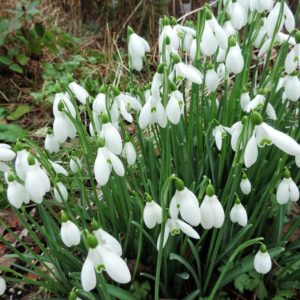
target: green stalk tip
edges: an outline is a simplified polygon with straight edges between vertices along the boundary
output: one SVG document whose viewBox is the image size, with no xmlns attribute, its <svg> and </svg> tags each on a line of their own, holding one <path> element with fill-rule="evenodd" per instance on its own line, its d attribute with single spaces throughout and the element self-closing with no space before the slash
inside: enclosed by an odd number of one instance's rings
<svg viewBox="0 0 300 300">
<path fill-rule="evenodd" d="M 176 189 L 176 190 L 181 191 L 185 188 L 184 182 L 179 178 L 177 177 L 174 178 Z"/>
<path fill-rule="evenodd" d="M 256 125 L 260 125 L 263 121 L 263 119 L 260 113 L 255 111 L 255 113 L 254 111 L 251 115 L 251 118 L 252 122 Z"/>
<path fill-rule="evenodd" d="M 260 249 L 260 250 L 262 253 L 266 253 L 267 251 L 267 247 L 263 244 L 261 244 Z"/>
<path fill-rule="evenodd" d="M 107 113 L 103 112 L 101 115 L 101 120 L 102 124 L 105 124 L 109 122 L 109 117 Z"/>
<path fill-rule="evenodd" d="M 28 164 L 31 166 L 35 164 L 35 157 L 31 154 L 29 154 L 27 158 Z"/>
<path fill-rule="evenodd" d="M 290 178 L 291 176 L 290 171 L 286 168 L 285 167 L 284 174 L 285 179 L 286 178 Z"/>
<path fill-rule="evenodd" d="M 214 194 L 215 196 L 215 190 L 212 184 L 209 184 L 206 189 L 206 192 L 207 196 L 212 197 Z"/>
<path fill-rule="evenodd" d="M 101 226 L 100 226 L 99 222 L 95 219 L 93 217 L 92 223 L 92 227 L 94 231 L 98 230 Z"/>
<path fill-rule="evenodd" d="M 68 218 L 64 211 L 62 211 L 61 214 L 61 222 L 64 223 L 68 221 Z"/>
<path fill-rule="evenodd" d="M 93 234 L 89 233 L 87 235 L 87 243 L 90 249 L 91 248 L 93 249 L 96 248 L 98 244 L 98 240 L 97 239 Z"/>
</svg>

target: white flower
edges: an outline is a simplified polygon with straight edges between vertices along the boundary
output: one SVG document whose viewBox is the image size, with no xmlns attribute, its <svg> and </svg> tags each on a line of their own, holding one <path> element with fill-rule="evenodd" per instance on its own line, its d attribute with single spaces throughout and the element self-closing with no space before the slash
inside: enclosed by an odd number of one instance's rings
<svg viewBox="0 0 300 300">
<path fill-rule="evenodd" d="M 285 62 L 285 69 L 288 74 L 290 74 L 296 70 L 297 68 L 300 69 L 300 43 L 297 43 L 296 45 L 292 47 L 292 48 L 286 57 Z M 298 37 L 299 33 L 297 36 L 297 40 L 298 38 Z"/>
<path fill-rule="evenodd" d="M 153 94 L 154 98 L 159 99 L 160 97 L 160 89 L 163 83 L 163 74 L 158 73 L 156 72 L 153 77 L 151 85 L 151 94 L 152 96 Z M 146 99 L 149 97 L 145 97 Z"/>
<path fill-rule="evenodd" d="M 4 162 L 6 162 L 10 161 L 14 159 L 16 155 L 14 151 L 12 151 L 10 146 L 8 144 L 0 143 L 0 171 L 3 172 L 8 172 L 9 170 L 9 166 Z"/>
<path fill-rule="evenodd" d="M 232 125 L 230 129 L 227 129 L 228 132 L 231 136 L 231 146 L 233 150 L 234 151 L 238 150 L 237 149 L 239 139 L 243 129 L 243 125 L 241 121 L 238 121 Z M 241 146 L 242 148 L 242 145 Z"/>
<path fill-rule="evenodd" d="M 6 288 L 6 283 L 3 277 L 0 276 L 0 296 L 4 295 Z"/>
<path fill-rule="evenodd" d="M 104 186 L 108 181 L 112 170 L 113 169 L 118 176 L 124 176 L 125 172 L 125 170 L 122 161 L 112 152 L 107 148 L 101 145 L 98 149 L 97 156 L 94 165 L 94 170 L 95 178 L 97 182 L 100 186 Z"/>
<path fill-rule="evenodd" d="M 247 21 L 247 16 L 246 12 L 243 7 L 239 2 L 235 2 L 228 6 L 228 12 L 231 18 L 231 22 L 235 29 L 238 30 L 239 30 L 246 25 Z"/>
<path fill-rule="evenodd" d="M 240 104 L 243 111 L 246 111 L 246 107 L 247 107 L 251 100 L 248 92 L 245 92 L 241 94 L 240 100 Z"/>
<path fill-rule="evenodd" d="M 103 93 L 99 93 L 94 100 L 92 106 L 93 111 L 98 115 L 103 114 L 101 113 L 107 112 L 106 105 L 106 95 Z"/>
<path fill-rule="evenodd" d="M 50 153 L 55 153 L 59 151 L 59 148 L 60 146 L 57 140 L 56 139 L 54 134 L 47 134 L 44 142 L 44 146 L 45 150 L 46 150 Z"/>
<path fill-rule="evenodd" d="M 235 203 L 230 212 L 230 218 L 233 223 L 238 223 L 240 226 L 245 227 L 247 224 L 248 220 L 247 213 L 244 207 L 240 202 L 238 199 L 238 202 Z"/>
<path fill-rule="evenodd" d="M 171 49 L 169 50 L 173 50 L 177 51 L 178 50 L 180 45 L 180 41 L 176 28 L 171 26 L 172 25 L 167 25 L 165 26 L 164 26 L 161 33 L 159 37 L 159 53 L 162 53 L 163 48 L 163 44 L 166 37 L 168 37 L 170 40 L 170 45 L 167 46 Z"/>
<path fill-rule="evenodd" d="M 68 200 L 68 192 L 65 186 L 62 182 L 59 182 L 55 185 L 57 185 L 54 189 L 54 196 L 57 201 L 62 203 L 63 202 Z"/>
<path fill-rule="evenodd" d="M 137 154 L 136 156 L 136 151 L 132 143 L 133 142 L 128 141 L 127 143 L 126 141 L 123 149 L 122 154 L 127 160 L 128 165 L 134 165 L 134 164 L 136 160 Z"/>
<path fill-rule="evenodd" d="M 193 227 L 182 221 L 178 219 L 172 219 L 172 218 L 167 220 L 164 229 L 164 235 L 162 247 L 166 245 L 169 235 L 171 234 L 172 236 L 177 235 L 182 231 L 184 233 L 188 236 L 195 239 L 199 239 L 200 237 L 196 230 L 193 229 Z M 159 250 L 160 245 L 161 233 L 160 233 L 158 237 L 157 244 L 157 249 Z"/>
<path fill-rule="evenodd" d="M 156 225 L 157 224 L 161 224 L 162 220 L 162 209 L 159 204 L 158 204 L 154 201 L 153 201 L 151 197 L 148 197 L 146 204 L 144 208 L 143 214 L 143 218 L 146 226 L 150 229 L 154 228 Z"/>
<path fill-rule="evenodd" d="M 61 228 L 60 232 L 61 238 L 64 244 L 68 247 L 79 245 L 81 237 L 81 234 L 79 229 L 76 224 L 69 220 L 64 220 L 63 222 L 62 220 Z"/>
<path fill-rule="evenodd" d="M 226 131 L 230 130 L 230 129 L 222 125 L 218 125 L 213 129 L 212 134 L 214 136 L 216 145 L 219 151 L 221 151 L 222 145 L 222 141 L 224 136 L 226 136 Z"/>
<path fill-rule="evenodd" d="M 201 214 L 197 197 L 188 189 L 184 185 L 180 179 L 176 179 L 176 191 L 174 195 L 171 200 L 169 209 L 170 213 L 172 219 L 177 219 L 180 212 L 180 214 L 182 219 L 186 222 L 193 226 L 199 226 L 201 218 Z"/>
<path fill-rule="evenodd" d="M 90 291 L 96 287 L 96 269 L 98 273 L 105 270 L 110 277 L 115 281 L 122 284 L 128 283 L 131 279 L 131 275 L 128 267 L 125 261 L 114 251 L 112 251 L 111 247 L 107 247 L 106 243 L 102 244 L 98 242 L 95 236 L 91 235 L 88 237 L 89 249 L 88 254 L 86 259 L 83 265 L 81 273 L 81 280 L 82 286 L 85 291 Z"/>
<path fill-rule="evenodd" d="M 247 176 L 243 177 L 240 183 L 240 188 L 242 192 L 244 195 L 248 195 L 251 191 L 251 183 L 249 179 L 248 180 Z"/>
<path fill-rule="evenodd" d="M 193 40 L 196 35 L 196 30 L 190 27 L 180 25 L 176 25 L 175 27 L 177 31 L 179 36 L 182 36 L 182 49 L 187 52 L 189 52 Z"/>
<path fill-rule="evenodd" d="M 68 176 L 68 173 L 66 169 L 57 163 L 52 161 L 49 159 L 48 161 L 51 165 L 56 174 L 63 174 L 64 176 Z"/>
<path fill-rule="evenodd" d="M 289 200 L 295 202 L 299 200 L 299 190 L 296 184 L 292 179 L 288 170 L 287 169 L 285 173 L 287 173 L 283 179 L 282 179 L 277 188 L 276 196 L 277 202 L 281 205 L 286 204 Z"/>
<path fill-rule="evenodd" d="M 244 67 L 244 61 L 243 56 L 242 56 L 240 47 L 236 44 L 235 46 L 231 46 L 229 49 L 226 59 L 225 63 L 228 71 L 230 73 L 238 74 L 241 73 Z"/>
<path fill-rule="evenodd" d="M 204 199 L 200 206 L 201 216 L 201 224 L 203 228 L 207 229 L 211 229 L 212 227 L 219 228 L 223 225 L 225 217 L 224 210 L 216 195 L 214 194 L 214 190 L 212 186 L 213 185 L 208 185 Z"/>
<path fill-rule="evenodd" d="M 14 207 L 18 209 L 21 208 L 22 204 L 24 203 L 28 204 L 30 200 L 30 198 L 29 194 L 26 189 L 24 185 L 20 183 L 13 178 L 12 179 L 11 177 L 12 181 L 10 179 L 10 175 L 8 175 L 8 183 L 7 194 L 7 198 L 10 204 L 14 206 Z"/>
<path fill-rule="evenodd" d="M 287 99 L 294 102 L 299 100 L 300 96 L 300 81 L 297 76 L 288 75 L 285 84 L 285 94 Z"/>
<path fill-rule="evenodd" d="M 219 80 L 217 72 L 213 69 L 208 69 L 205 76 L 205 84 L 209 91 L 212 92 L 213 92 L 218 88 Z"/>
<path fill-rule="evenodd" d="M 17 151 L 17 153 L 15 163 L 15 169 L 18 176 L 18 177 L 24 181 L 25 181 L 26 175 L 29 167 L 27 157 L 28 159 L 29 152 L 25 149 L 24 149 Z"/>
<path fill-rule="evenodd" d="M 185 78 L 192 82 L 196 84 L 201 84 L 202 82 L 202 75 L 200 71 L 198 69 L 191 65 L 188 65 L 182 62 L 180 62 L 176 64 L 175 65 L 176 76 L 180 78 Z"/>
<path fill-rule="evenodd" d="M 266 247 L 263 244 L 260 249 L 256 255 L 255 254 L 254 263 L 254 267 L 257 273 L 265 274 L 268 273 L 271 269 L 272 265 L 271 258 L 267 251 Z"/>
<path fill-rule="evenodd" d="M 260 14 L 261 13 L 264 11 L 270 11 L 272 9 L 274 0 L 250 0 L 249 3 L 249 7 L 251 11 L 257 10 Z"/>
<path fill-rule="evenodd" d="M 120 113 L 127 122 L 131 123 L 133 122 L 133 118 L 131 114 L 128 111 L 132 109 L 138 112 L 142 109 L 142 107 L 138 99 L 135 98 L 128 94 L 122 93 L 120 95 L 116 96 L 112 105 L 111 110 L 111 116 L 112 122 L 117 122 L 119 118 Z"/>
<path fill-rule="evenodd" d="M 103 117 L 102 119 L 102 124 L 103 122 L 101 133 L 100 135 L 103 139 L 104 137 L 105 145 L 112 153 L 119 155 L 120 153 L 121 155 L 122 149 L 122 139 L 120 134 L 118 130 L 113 126 L 111 122 L 106 122 L 106 119 L 105 122 Z"/>
<path fill-rule="evenodd" d="M 160 99 L 150 96 L 143 107 L 140 113 L 138 122 L 141 129 L 145 128 L 149 125 L 151 125 L 157 122 L 158 123 L 160 127 L 165 128 L 167 124 L 167 118 L 165 109 L 162 104 L 160 100 Z"/>
<path fill-rule="evenodd" d="M 166 107 L 166 114 L 169 120 L 172 124 L 178 124 L 180 120 L 180 116 L 183 114 L 184 110 L 184 102 L 182 93 L 180 91 L 176 90 L 177 91 L 173 91 L 170 95 L 170 98 Z"/>
<path fill-rule="evenodd" d="M 77 157 L 72 157 L 70 160 L 70 167 L 71 171 L 75 174 L 79 172 L 78 171 L 82 169 L 82 164 L 81 160 Z"/>
<path fill-rule="evenodd" d="M 88 92 L 81 86 L 75 82 L 71 82 L 69 85 L 69 88 L 75 96 L 82 104 L 86 104 L 86 102 L 89 96 Z"/>
<path fill-rule="evenodd" d="M 50 181 L 47 174 L 46 173 L 39 165 L 36 161 L 34 157 L 30 155 L 28 158 L 29 167 L 27 173 L 25 181 L 25 185 L 26 189 L 28 192 L 31 200 L 38 204 L 40 204 L 43 200 L 44 195 L 48 192 L 50 191 Z"/>
</svg>

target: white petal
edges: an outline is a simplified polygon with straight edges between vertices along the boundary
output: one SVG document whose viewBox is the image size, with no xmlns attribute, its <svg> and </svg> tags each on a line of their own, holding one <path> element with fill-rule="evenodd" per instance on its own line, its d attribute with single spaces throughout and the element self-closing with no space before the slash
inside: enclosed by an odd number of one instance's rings
<svg viewBox="0 0 300 300">
<path fill-rule="evenodd" d="M 102 129 L 103 131 L 105 142 L 105 146 L 112 152 L 117 155 L 121 154 L 122 150 L 122 140 L 119 132 L 111 123 L 107 123 L 105 124 L 104 124 Z"/>
<path fill-rule="evenodd" d="M 139 116 L 139 120 L 138 122 L 141 129 L 143 129 L 147 127 L 149 125 L 151 117 L 151 102 L 148 100 L 143 107 Z"/>
<path fill-rule="evenodd" d="M 3 161 L 10 161 L 14 159 L 16 155 L 13 151 L 7 148 L 1 147 L 0 150 L 0 160 Z"/>
<path fill-rule="evenodd" d="M 6 283 L 3 277 L 0 277 L 0 296 L 4 295 L 6 288 Z"/>
<path fill-rule="evenodd" d="M 157 121 L 160 127 L 165 128 L 167 124 L 167 116 L 164 108 L 161 102 L 159 100 L 156 105 L 156 115 Z"/>
<path fill-rule="evenodd" d="M 210 229 L 213 227 L 214 223 L 214 218 L 212 210 L 210 203 L 210 198 L 207 196 L 206 195 L 203 201 L 200 206 L 201 216 L 201 224 L 204 229 Z"/>
<path fill-rule="evenodd" d="M 258 156 L 258 149 L 254 133 L 249 140 L 246 146 L 244 156 L 244 162 L 246 167 L 248 168 L 252 166 L 256 161 Z"/>
<path fill-rule="evenodd" d="M 180 220 L 177 220 L 177 223 L 181 231 L 183 232 L 190 237 L 195 239 L 199 239 L 200 237 L 196 230 L 193 229 L 193 227 L 184 222 Z"/>
<path fill-rule="evenodd" d="M 207 71 L 205 78 L 205 83 L 209 91 L 213 92 L 217 89 L 219 81 L 218 75 L 217 74 L 215 70 L 211 69 Z"/>
<path fill-rule="evenodd" d="M 177 64 L 176 65 L 176 69 L 177 75 L 182 76 L 183 76 L 192 82 L 197 84 L 201 84 L 202 82 L 202 75 L 200 71 L 196 68 L 194 66 L 185 64 L 181 62 Z"/>
<path fill-rule="evenodd" d="M 290 200 L 294 202 L 297 202 L 299 199 L 299 190 L 297 186 L 294 181 L 290 178 L 289 184 Z"/>
<path fill-rule="evenodd" d="M 117 255 L 121 256 L 122 254 L 122 248 L 118 240 L 110 234 L 101 228 L 97 229 L 99 230 L 94 231 L 94 233 L 99 242 L 104 242 L 106 248 L 108 245 Z"/>
<path fill-rule="evenodd" d="M 80 243 L 80 237 L 81 239 L 80 231 L 76 225 L 72 222 L 69 219 L 67 222 L 63 222 L 61 226 L 61 230 L 60 232 L 62 240 L 67 247 L 69 247 L 77 245 Z"/>
<path fill-rule="evenodd" d="M 104 150 L 103 148 L 99 148 L 98 151 L 94 166 L 94 170 L 95 178 L 97 182 L 100 186 L 103 186 L 108 182 L 111 170 L 107 161 L 107 157 L 105 156 L 103 152 Z"/>
<path fill-rule="evenodd" d="M 210 205 L 212 212 L 214 220 L 214 224 L 212 225 L 216 228 L 220 228 L 223 225 L 225 217 L 224 210 L 221 204 L 215 195 L 211 198 L 211 203 Z"/>
<path fill-rule="evenodd" d="M 246 179 L 242 179 L 240 183 L 240 188 L 242 192 L 244 195 L 248 195 L 251 191 L 251 183 L 247 177 Z"/>
<path fill-rule="evenodd" d="M 181 113 L 179 104 L 177 99 L 173 96 L 171 96 L 166 107 L 166 114 L 170 122 L 174 124 L 178 124 L 180 120 Z"/>
<path fill-rule="evenodd" d="M 54 188 L 54 193 L 55 199 L 59 202 L 67 201 L 68 199 L 68 192 L 65 186 L 62 182 L 58 182 L 56 188 Z"/>
<path fill-rule="evenodd" d="M 84 290 L 85 291 L 87 292 L 94 289 L 96 286 L 96 275 L 94 266 L 91 260 L 87 258 L 84 263 L 81 272 L 81 283 Z"/>
<path fill-rule="evenodd" d="M 255 256 L 254 261 L 254 265 L 255 269 L 258 273 L 265 274 L 269 272 L 271 270 L 272 264 L 270 256 L 267 252 L 263 253 L 260 250 Z"/>
<path fill-rule="evenodd" d="M 110 152 L 109 154 L 109 158 L 111 162 L 112 166 L 113 169 L 115 173 L 119 176 L 124 176 L 125 172 L 125 170 L 122 162 L 114 153 Z"/>
<path fill-rule="evenodd" d="M 29 201 L 29 195 L 24 185 L 16 181 L 13 182 L 8 184 L 7 192 L 7 196 L 9 203 L 18 209 L 22 206 L 23 202 L 28 203 Z"/>
<path fill-rule="evenodd" d="M 124 146 L 123 153 L 125 155 L 127 159 L 127 163 L 130 165 L 134 165 L 134 164 L 136 160 L 136 152 L 134 147 L 132 143 L 133 142 L 126 142 Z"/>
<path fill-rule="evenodd" d="M 289 183 L 287 179 L 285 177 L 279 184 L 277 188 L 276 196 L 277 202 L 281 205 L 286 204 L 289 200 Z"/>
<path fill-rule="evenodd" d="M 81 86 L 76 83 L 77 82 L 73 82 L 69 84 L 69 87 L 70 89 L 78 100 L 83 104 L 86 104 L 86 101 L 89 96 L 88 92 Z"/>
</svg>

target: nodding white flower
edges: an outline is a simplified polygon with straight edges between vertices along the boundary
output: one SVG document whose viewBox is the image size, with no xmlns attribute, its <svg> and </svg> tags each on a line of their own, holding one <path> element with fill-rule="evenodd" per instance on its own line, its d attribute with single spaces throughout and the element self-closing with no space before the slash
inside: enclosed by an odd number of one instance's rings
<svg viewBox="0 0 300 300">
<path fill-rule="evenodd" d="M 107 112 L 106 103 L 106 96 L 105 94 L 100 92 L 96 97 L 94 100 L 92 104 L 92 108 L 94 112 L 98 115 L 103 114 L 101 113 Z"/>
<path fill-rule="evenodd" d="M 172 51 L 173 50 L 177 51 L 179 48 L 180 44 L 180 40 L 177 32 L 176 27 L 172 27 L 171 25 L 165 25 L 162 29 L 162 30 L 159 37 L 159 53 L 162 53 L 163 49 L 164 40 L 168 37 L 170 41 L 170 43 L 171 44 L 167 45 L 168 50 Z"/>
<path fill-rule="evenodd" d="M 276 196 L 277 202 L 281 205 L 285 204 L 289 201 L 296 202 L 299 200 L 299 190 L 296 184 L 292 179 L 290 176 L 290 172 L 286 169 L 284 173 L 284 177 L 279 184 L 277 188 Z"/>
<path fill-rule="evenodd" d="M 232 2 L 228 7 L 227 12 L 229 13 L 231 20 L 232 25 L 233 25 L 236 30 L 239 30 L 246 25 L 247 21 L 247 13 L 242 5 L 238 2 Z"/>
<path fill-rule="evenodd" d="M 235 203 L 230 212 L 230 218 L 233 223 L 238 223 L 240 226 L 244 227 L 246 226 L 248 222 L 248 218 L 247 213 L 245 208 L 241 203 L 239 199 L 237 197 L 237 199 L 235 202 Z"/>
<path fill-rule="evenodd" d="M 226 75 L 226 68 L 224 63 L 221 63 L 217 68 L 217 72 L 219 80 L 220 79 L 224 79 Z"/>
<path fill-rule="evenodd" d="M 89 93 L 81 86 L 75 82 L 71 82 L 69 85 L 69 88 L 75 96 L 82 104 L 86 104 L 86 102 L 89 96 Z"/>
<path fill-rule="evenodd" d="M 14 176 L 12 175 L 8 175 L 8 179 L 7 198 L 10 204 L 14 206 L 15 208 L 19 209 L 24 204 L 22 203 L 28 204 L 30 200 L 30 198 L 29 194 L 24 185 L 15 180 Z"/>
<path fill-rule="evenodd" d="M 257 94 L 245 107 L 244 111 L 248 112 L 249 113 L 253 110 L 263 107 L 266 99 L 264 95 L 260 94 Z M 274 108 L 271 103 L 268 103 L 266 108 L 266 112 L 268 117 L 273 120 L 276 120 L 277 118 Z"/>
<path fill-rule="evenodd" d="M 104 186 L 108 181 L 112 170 L 113 169 L 118 176 L 124 176 L 125 172 L 125 170 L 122 161 L 112 152 L 105 146 L 104 145 L 104 141 L 103 139 L 99 139 L 99 146 L 96 159 L 94 165 L 94 170 L 95 178 L 97 182 L 100 186 Z"/>
<path fill-rule="evenodd" d="M 56 185 L 55 189 L 54 187 L 54 196 L 57 201 L 61 203 L 68 200 L 68 192 L 65 186 L 62 182 L 58 182 Z"/>
<path fill-rule="evenodd" d="M 294 45 L 286 57 L 285 62 L 285 71 L 289 74 L 293 73 L 297 68 L 300 69 L 300 31 L 298 31 L 295 36 L 295 39 L 296 45 Z"/>
<path fill-rule="evenodd" d="M 226 50 L 224 50 L 220 48 L 219 49 L 216 60 L 217 62 L 222 63 L 225 61 L 226 55 Z"/>
<path fill-rule="evenodd" d="M 0 296 L 4 295 L 6 288 L 6 282 L 3 277 L 0 276 Z"/>
<path fill-rule="evenodd" d="M 128 267 L 125 261 L 109 247 L 105 244 L 99 243 L 97 239 L 93 234 L 88 234 L 87 240 L 89 247 L 88 254 L 81 271 L 81 280 L 82 286 L 85 291 L 90 291 L 96 287 L 96 270 L 101 273 L 104 269 L 110 277 L 115 281 L 122 284 L 128 283 L 131 279 L 131 275 Z"/>
<path fill-rule="evenodd" d="M 216 195 L 215 196 L 213 185 L 209 184 L 206 190 L 206 196 L 205 196 L 203 201 L 200 206 L 201 216 L 201 224 L 203 228 L 207 229 L 211 229 L 212 227 L 219 228 L 223 225 L 225 217 L 224 210 Z"/>
<path fill-rule="evenodd" d="M 183 221 L 176 218 L 175 219 L 171 218 L 166 221 L 166 223 L 164 227 L 164 235 L 162 247 L 166 245 L 168 238 L 170 234 L 173 236 L 178 235 L 181 231 L 188 236 L 195 239 L 199 239 L 200 237 L 196 230 L 191 226 Z M 161 232 L 158 237 L 157 244 L 157 250 L 159 250 L 160 246 Z"/>
<path fill-rule="evenodd" d="M 198 199 L 189 189 L 185 187 L 183 181 L 176 177 L 175 181 L 176 187 L 176 191 L 170 202 L 170 208 L 169 206 L 170 214 L 172 219 L 177 219 L 180 212 L 180 214 L 182 219 L 186 222 L 193 226 L 197 226 L 200 224 L 201 216 Z"/>
<path fill-rule="evenodd" d="M 25 181 L 26 175 L 29 167 L 28 162 L 28 158 L 29 152 L 25 149 L 22 148 L 24 147 L 20 144 L 18 144 L 17 147 L 18 148 L 15 163 L 15 169 L 18 176 L 18 177 L 24 181 Z"/>
<path fill-rule="evenodd" d="M 61 174 L 65 176 L 68 176 L 68 173 L 66 169 L 59 164 L 50 160 L 49 158 L 48 161 L 51 165 L 56 174 Z"/>
<path fill-rule="evenodd" d="M 270 13 L 267 17 L 265 23 L 265 28 L 269 37 L 272 38 L 273 35 L 276 28 L 277 23 L 280 18 L 281 8 L 281 3 L 277 2 L 275 6 L 273 8 Z M 281 21 L 279 25 L 278 30 L 276 33 L 281 31 L 283 27 L 283 25 L 290 34 L 294 29 L 295 27 L 295 19 L 293 14 L 287 4 L 284 1 L 283 15 L 281 19 Z"/>
<path fill-rule="evenodd" d="M 257 10 L 260 14 L 261 13 L 264 11 L 269 11 L 271 10 L 273 6 L 274 0 L 250 0 L 249 3 L 249 7 L 251 11 Z"/>
<path fill-rule="evenodd" d="M 253 44 L 255 48 L 259 49 L 260 48 L 262 47 L 265 37 L 266 37 L 267 33 L 264 26 L 261 26 L 261 27 L 259 31 Z M 266 19 L 264 17 L 263 21 L 264 23 Z"/>
<path fill-rule="evenodd" d="M 228 37 L 237 35 L 237 32 L 232 24 L 230 20 L 229 20 L 225 21 L 225 22 L 223 26 L 223 29 L 225 33 L 227 36 Z"/>
<path fill-rule="evenodd" d="M 300 154 L 300 145 L 292 138 L 286 134 L 279 131 L 273 128 L 264 122 L 263 122 L 262 118 L 260 114 L 256 112 L 252 113 L 253 121 L 256 125 L 255 125 L 253 133 L 246 146 L 244 154 L 244 162 L 246 167 L 248 168 L 253 165 L 256 161 L 258 156 L 258 147 L 264 147 L 265 145 L 269 145 L 273 144 L 281 150 L 286 153 L 290 155 L 296 156 L 296 155 Z"/>
<path fill-rule="evenodd" d="M 79 172 L 78 171 L 82 169 L 82 164 L 81 160 L 77 157 L 72 157 L 70 160 L 70 167 L 71 171 L 75 174 Z"/>
<path fill-rule="evenodd" d="M 241 95 L 240 100 L 240 104 L 243 111 L 246 111 L 246 109 L 251 100 L 250 97 L 249 92 L 243 92 Z"/>
<path fill-rule="evenodd" d="M 146 226 L 150 229 L 154 228 L 156 225 L 157 224 L 161 224 L 162 220 L 162 209 L 159 204 L 158 204 L 153 200 L 151 196 L 147 194 L 146 197 L 146 202 L 143 213 L 143 218 Z"/>
<path fill-rule="evenodd" d="M 31 200 L 38 204 L 40 204 L 43 200 L 44 195 L 48 192 L 50 191 L 50 181 L 47 174 L 40 166 L 36 161 L 36 160 L 32 155 L 28 155 L 28 163 L 29 165 L 28 170 L 26 175 L 25 184 L 26 189 L 28 192 Z"/>
<path fill-rule="evenodd" d="M 178 124 L 180 120 L 180 116 L 184 113 L 184 102 L 182 93 L 179 91 L 177 90 L 172 92 L 171 91 L 170 98 L 166 107 L 166 114 L 169 120 L 172 124 Z"/>
<path fill-rule="evenodd" d="M 229 73 L 232 73 L 237 74 L 241 73 L 244 67 L 244 60 L 242 55 L 241 50 L 239 46 L 236 41 L 236 37 L 232 36 L 230 38 L 230 47 L 225 61 L 226 67 Z"/>
<path fill-rule="evenodd" d="M 209 91 L 212 92 L 213 92 L 218 88 L 219 80 L 217 72 L 213 69 L 208 69 L 205 76 L 205 84 Z"/>
<path fill-rule="evenodd" d="M 267 273 L 271 270 L 272 266 L 272 263 L 271 258 L 267 251 L 267 249 L 265 245 L 261 245 L 260 249 L 256 255 L 255 254 L 254 263 L 254 267 L 257 273 L 265 274 Z"/>
<path fill-rule="evenodd" d="M 136 156 L 136 151 L 134 147 L 132 142 L 130 141 L 126 141 L 122 153 L 122 154 L 127 160 L 128 165 L 134 165 L 134 164 L 136 160 L 137 154 Z"/>
<path fill-rule="evenodd" d="M 66 93 L 57 93 L 54 100 L 53 107 L 54 120 L 53 125 L 53 131 L 55 138 L 57 142 L 62 143 L 66 141 L 68 137 L 73 138 L 76 136 L 76 128 L 75 126 L 64 111 L 64 108 L 74 119 L 76 116 L 76 112 L 74 107 L 70 99 L 70 96 Z"/>
<path fill-rule="evenodd" d="M 122 140 L 121 136 L 119 132 L 113 125 L 110 121 L 109 123 L 108 115 L 104 113 L 101 117 L 102 124 L 102 128 L 100 136 L 104 139 L 105 143 L 105 146 L 113 153 L 118 155 L 121 154 L 122 150 Z"/>
<path fill-rule="evenodd" d="M 92 116 L 93 122 L 90 122 L 89 125 L 89 131 L 91 136 L 100 135 L 101 133 L 101 124 L 98 116 L 96 112 L 94 111 L 92 111 Z"/>
<path fill-rule="evenodd" d="M 213 129 L 212 134 L 214 136 L 216 145 L 219 151 L 221 151 L 222 145 L 222 141 L 224 136 L 226 136 L 226 131 L 230 130 L 229 128 L 224 126 L 220 124 L 221 125 L 218 125 Z"/>
<path fill-rule="evenodd" d="M 156 72 L 153 77 L 151 85 L 151 95 L 152 95 L 157 99 L 161 98 L 160 97 L 160 89 L 163 84 L 163 74 Z M 146 99 L 149 97 L 145 97 Z"/>
<path fill-rule="evenodd" d="M 122 116 L 127 122 L 132 123 L 133 119 L 132 115 L 128 112 L 132 109 L 138 112 L 142 109 L 142 105 L 140 104 L 139 100 L 132 96 L 128 94 L 122 93 L 119 94 L 119 95 L 115 97 L 114 101 L 111 108 L 111 116 L 112 122 L 117 122 L 121 113 Z"/>
<path fill-rule="evenodd" d="M 59 151 L 60 146 L 57 140 L 56 139 L 54 134 L 50 133 L 49 132 L 46 136 L 44 143 L 44 148 L 50 153 L 55 153 Z"/>
<path fill-rule="evenodd" d="M 151 96 L 150 96 L 143 107 L 140 113 L 138 122 L 141 129 L 145 128 L 149 125 L 151 125 L 157 122 L 158 123 L 160 127 L 165 128 L 167 124 L 167 118 L 165 109 L 160 100 L 161 99 Z"/>
<path fill-rule="evenodd" d="M 231 146 L 233 151 L 236 151 L 237 149 L 238 144 L 239 140 L 241 134 L 243 129 L 243 125 L 241 121 L 239 121 L 235 123 L 230 128 L 226 130 L 231 136 Z M 243 145 L 241 143 L 240 147 L 241 149 Z"/>
<path fill-rule="evenodd" d="M 246 174 L 244 174 L 242 179 L 240 183 L 240 188 L 242 192 L 244 195 L 248 195 L 251 191 L 251 183 Z"/>
<path fill-rule="evenodd" d="M 61 228 L 60 232 L 61 238 L 64 244 L 68 247 L 70 247 L 75 246 L 80 244 L 81 236 L 80 230 L 79 229 L 76 224 L 75 225 L 72 221 L 68 220 L 67 216 L 63 213 L 62 214 L 61 219 L 62 221 Z"/>
<path fill-rule="evenodd" d="M 182 36 L 182 40 L 181 38 L 182 44 L 182 49 L 187 52 L 189 52 L 194 38 L 196 35 L 196 30 L 188 26 L 176 25 L 175 27 L 177 31 L 179 36 Z"/>
<path fill-rule="evenodd" d="M 300 96 L 300 82 L 299 78 L 295 75 L 288 75 L 285 84 L 285 94 L 287 99 L 294 102 L 299 100 Z"/>
<path fill-rule="evenodd" d="M 0 143 L 0 171 L 4 172 L 8 172 L 9 170 L 9 166 L 4 162 L 7 162 L 13 160 L 16 156 L 15 152 L 11 150 L 11 148 L 8 144 Z"/>
</svg>

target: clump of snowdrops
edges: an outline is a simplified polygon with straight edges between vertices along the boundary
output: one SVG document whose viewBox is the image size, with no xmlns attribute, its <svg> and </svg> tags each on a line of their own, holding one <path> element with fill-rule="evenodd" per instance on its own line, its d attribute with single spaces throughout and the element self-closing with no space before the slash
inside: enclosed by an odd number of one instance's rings
<svg viewBox="0 0 300 300">
<path fill-rule="evenodd" d="M 291 283 L 299 279 L 299 271 L 293 267 L 299 255 L 299 242 L 289 241 L 300 222 L 299 215 L 289 220 L 290 212 L 299 200 L 298 180 L 300 175 L 299 114 L 300 83 L 299 79 L 300 57 L 300 32 L 295 29 L 295 16 L 284 1 L 230 1 L 218 2 L 217 13 L 206 6 L 199 11 L 196 22 L 180 22 L 173 18 L 164 17 L 160 24 L 156 70 L 149 85 L 143 86 L 135 79 L 136 72 L 143 72 L 150 46 L 147 41 L 128 28 L 128 55 L 130 84 L 126 91 L 119 90 L 119 86 L 108 83 L 101 87 L 98 95 L 92 95 L 81 85 L 73 81 L 55 94 L 53 106 L 54 121 L 45 138 L 44 148 L 29 140 L 18 141 L 16 145 L 0 144 L 0 167 L 7 185 L 7 200 L 40 250 L 38 254 L 13 232 L 22 250 L 1 239 L 12 252 L 6 256 L 19 258 L 10 268 L 1 267 L 0 290 L 3 295 L 7 284 L 24 283 L 48 291 L 55 297 L 69 297 L 73 299 L 158 299 L 162 297 L 193 299 L 204 297 L 214 299 L 221 289 L 232 284 L 240 276 L 254 270 L 270 294 L 276 293 L 282 283 L 280 273 L 285 267 Z M 38 219 L 32 217 L 29 210 L 36 205 Z M 27 272 L 35 274 L 38 279 L 33 280 L 23 275 Z"/>
</svg>

